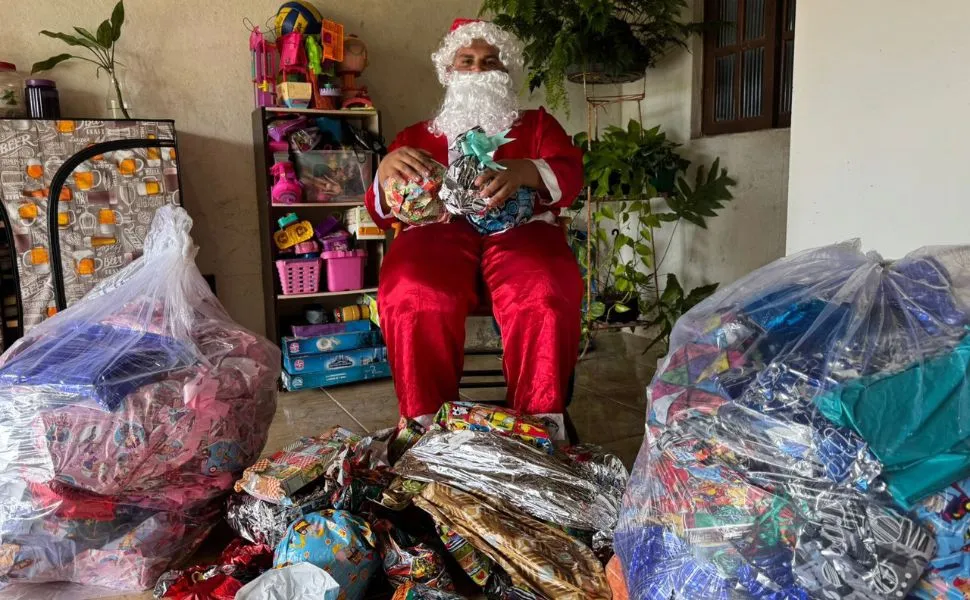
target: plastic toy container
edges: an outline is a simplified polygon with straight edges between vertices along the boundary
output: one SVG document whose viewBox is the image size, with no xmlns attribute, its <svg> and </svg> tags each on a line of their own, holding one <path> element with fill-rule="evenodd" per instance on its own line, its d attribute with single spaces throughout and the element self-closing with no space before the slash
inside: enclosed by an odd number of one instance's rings
<svg viewBox="0 0 970 600">
<path fill-rule="evenodd" d="M 296 169 L 300 181 L 304 186 L 306 202 L 321 203 L 363 199 L 367 186 L 372 183 L 372 153 L 367 151 L 356 152 L 351 149 L 338 149 L 336 150 L 314 150 L 294 153 Z"/>
<path fill-rule="evenodd" d="M 318 258 L 277 259 L 276 264 L 280 279 L 283 295 L 308 294 L 319 292 L 322 261 Z"/>
<path fill-rule="evenodd" d="M 327 275 L 327 286 L 330 291 L 338 291 L 357 290 L 363 287 L 364 270 L 367 254 L 366 250 L 354 250 L 350 251 L 339 251 L 323 252 L 320 257 L 326 261 Z"/>
<path fill-rule="evenodd" d="M 23 99 L 23 90 L 24 80 L 22 75 L 16 71 L 16 67 L 11 63 L 0 61 L 0 117 L 25 117 L 26 111 Z"/>
</svg>

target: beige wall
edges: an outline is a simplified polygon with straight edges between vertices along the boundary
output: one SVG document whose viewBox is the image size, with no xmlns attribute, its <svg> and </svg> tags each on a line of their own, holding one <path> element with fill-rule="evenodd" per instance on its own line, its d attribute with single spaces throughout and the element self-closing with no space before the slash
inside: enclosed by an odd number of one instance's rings
<svg viewBox="0 0 970 600">
<path fill-rule="evenodd" d="M 118 57 L 130 66 L 128 81 L 134 117 L 174 118 L 178 129 L 184 202 L 195 221 L 194 238 L 201 247 L 198 262 L 203 272 L 216 274 L 220 299 L 237 321 L 262 332 L 263 320 L 256 194 L 252 152 L 250 62 L 244 17 L 261 24 L 274 14 L 280 0 L 130 0 Z M 455 16 L 476 16 L 479 0 L 356 0 L 352 2 L 313 0 L 326 17 L 342 22 L 348 33 L 357 33 L 369 45 L 371 66 L 362 77 L 384 118 L 384 130 L 388 139 L 406 125 L 429 116 L 441 94 L 428 57 Z M 75 24 L 93 30 L 109 15 L 116 0 L 1 0 L 0 5 L 0 60 L 15 62 L 24 71 L 34 62 L 65 51 L 65 45 L 37 34 L 42 29 L 70 32 Z M 76 62 L 62 64 L 49 73 L 60 89 L 62 112 L 67 116 L 104 116 L 104 80 L 95 80 L 93 64 Z M 577 108 L 566 125 L 570 132 L 585 130 L 583 109 Z"/>
<path fill-rule="evenodd" d="M 930 4 L 876 0 L 814 0 L 798 3 L 795 56 L 788 250 L 793 251 L 860 236 L 865 246 L 893 259 L 926 244 L 966 244 L 969 240 L 967 190 L 970 185 L 966 141 L 970 133 L 967 98 L 970 93 L 967 65 L 970 60 L 970 38 L 966 33 L 970 4 L 963 0 L 939 0 Z"/>
</svg>

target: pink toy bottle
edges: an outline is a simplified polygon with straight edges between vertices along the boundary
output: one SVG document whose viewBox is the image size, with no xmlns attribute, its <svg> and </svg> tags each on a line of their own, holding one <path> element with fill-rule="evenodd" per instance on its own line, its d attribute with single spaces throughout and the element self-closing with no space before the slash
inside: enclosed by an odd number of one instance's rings
<svg viewBox="0 0 970 600">
<path fill-rule="evenodd" d="M 293 204 L 301 202 L 302 198 L 303 188 L 302 184 L 298 181 L 292 164 L 288 161 L 275 163 L 270 170 L 271 174 L 276 178 L 274 184 L 271 189 L 271 200 L 273 204 Z"/>
</svg>

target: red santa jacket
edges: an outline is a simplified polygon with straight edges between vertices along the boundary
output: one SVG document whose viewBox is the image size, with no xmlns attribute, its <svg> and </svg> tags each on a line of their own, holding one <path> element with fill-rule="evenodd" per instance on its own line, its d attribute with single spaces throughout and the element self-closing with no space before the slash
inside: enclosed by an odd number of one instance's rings
<svg viewBox="0 0 970 600">
<path fill-rule="evenodd" d="M 535 216 L 548 211 L 558 215 L 560 208 L 570 206 L 582 189 L 583 183 L 582 150 L 575 146 L 558 121 L 543 109 L 523 111 L 507 137 L 513 141 L 498 148 L 494 160 L 511 159 L 529 159 L 545 161 L 555 178 L 560 197 L 553 203 L 550 194 L 544 194 L 546 200 L 535 205 Z M 429 131 L 429 122 L 425 121 L 406 128 L 397 136 L 389 148 L 390 152 L 400 147 L 411 147 L 427 150 L 437 162 L 449 165 L 448 142 L 445 136 L 436 136 Z M 387 229 L 396 221 L 392 218 L 383 218 L 375 209 L 376 198 L 373 186 L 368 186 L 364 204 L 374 220 L 381 228 Z"/>
</svg>

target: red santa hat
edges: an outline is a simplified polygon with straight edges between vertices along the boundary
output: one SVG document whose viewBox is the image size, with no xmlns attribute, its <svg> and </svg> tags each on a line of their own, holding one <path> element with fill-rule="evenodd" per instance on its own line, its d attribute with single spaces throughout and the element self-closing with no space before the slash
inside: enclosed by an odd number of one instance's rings
<svg viewBox="0 0 970 600">
<path fill-rule="evenodd" d="M 448 85 L 450 78 L 450 68 L 453 64 L 455 55 L 459 49 L 470 46 L 474 40 L 481 39 L 499 49 L 499 57 L 506 68 L 514 77 L 520 73 L 523 67 L 523 50 L 521 42 L 511 33 L 490 22 L 481 20 L 459 18 L 454 20 L 449 32 L 442 41 L 438 49 L 432 56 L 439 80 L 444 85 Z"/>
</svg>

